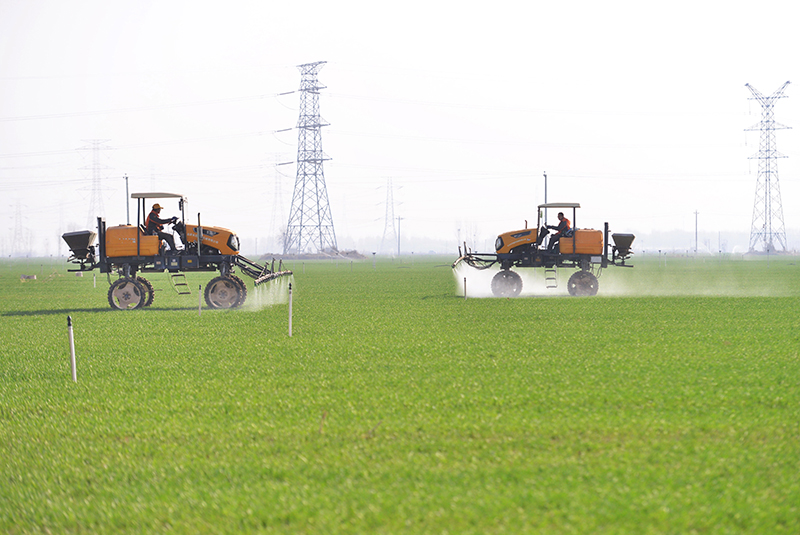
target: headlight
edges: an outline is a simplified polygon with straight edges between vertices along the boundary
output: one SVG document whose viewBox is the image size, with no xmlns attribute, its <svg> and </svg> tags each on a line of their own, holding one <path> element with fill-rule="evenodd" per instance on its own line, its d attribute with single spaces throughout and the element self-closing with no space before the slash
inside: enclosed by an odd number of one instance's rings
<svg viewBox="0 0 800 535">
<path fill-rule="evenodd" d="M 231 234 L 231 235 L 228 240 L 228 247 L 234 251 L 239 251 L 239 240 L 238 238 L 235 234 Z"/>
<path fill-rule="evenodd" d="M 502 237 L 498 236 L 495 243 L 495 247 L 496 251 L 500 250 L 503 247 L 504 243 L 502 239 Z"/>
</svg>

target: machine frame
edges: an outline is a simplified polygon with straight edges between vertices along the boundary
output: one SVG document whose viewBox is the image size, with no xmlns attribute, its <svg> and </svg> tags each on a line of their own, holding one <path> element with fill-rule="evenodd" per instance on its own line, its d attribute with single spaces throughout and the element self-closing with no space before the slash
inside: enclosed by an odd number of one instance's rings
<svg viewBox="0 0 800 535">
<path fill-rule="evenodd" d="M 582 229 L 576 225 L 579 203 L 568 203 L 557 202 L 540 204 L 537 211 L 537 226 L 529 229 L 526 221 L 525 228 L 500 234 L 495 240 L 495 253 L 476 253 L 468 250 L 465 243 L 463 252 L 459 246 L 459 258 L 452 264 L 455 269 L 461 262 L 477 269 L 487 269 L 499 264 L 500 270 L 492 280 L 492 293 L 497 296 L 513 297 L 520 294 L 522 287 L 521 277 L 511 268 L 546 268 L 545 279 L 548 289 L 557 287 L 556 268 L 575 268 L 579 270 L 570 277 L 568 284 L 568 293 L 575 296 L 594 295 L 598 292 L 598 278 L 602 270 L 609 266 L 633 267 L 625 261 L 632 255 L 631 246 L 635 236 L 631 234 L 612 234 L 613 245 L 609 256 L 609 223 L 604 223 L 602 245 L 601 250 L 590 253 L 576 252 L 576 239 L 572 240 L 571 250 L 563 251 L 560 243 L 554 250 L 548 252 L 543 239 L 548 234 L 543 216 L 543 209 L 571 210 L 573 236 Z"/>
<path fill-rule="evenodd" d="M 170 272 L 173 285 L 179 293 L 188 293 L 188 286 L 181 280 L 183 272 L 208 272 L 219 271 L 220 275 L 206 285 L 205 297 L 208 305 L 213 308 L 233 308 L 243 304 L 247 293 L 246 285 L 235 273 L 236 267 L 255 280 L 255 286 L 293 273 L 283 269 L 280 261 L 276 272 L 274 259 L 271 266 L 259 264 L 240 255 L 238 237 L 230 230 L 219 227 L 202 227 L 199 212 L 197 226 L 186 227 L 185 212 L 187 199 L 184 195 L 164 192 L 132 193 L 131 198 L 137 201 L 137 226 L 123 225 L 119 227 L 132 232 L 136 237 L 136 254 L 125 256 L 109 256 L 107 249 L 107 234 L 109 230 L 103 217 L 97 217 L 97 233 L 90 231 L 69 232 L 63 235 L 72 253 L 68 261 L 78 264 L 78 268 L 67 271 L 74 272 L 98 270 L 109 275 L 110 286 L 108 300 L 112 308 L 125 309 L 149 306 L 153 300 L 153 287 L 146 279 L 136 273 L 155 273 Z M 173 226 L 184 246 L 183 250 L 165 251 L 159 240 L 158 254 L 142 254 L 142 242 L 147 238 L 145 226 L 148 202 L 157 199 L 177 199 L 181 218 Z M 111 280 L 110 273 L 117 273 L 119 278 L 115 281 Z M 99 244 L 93 245 L 96 237 Z"/>
</svg>

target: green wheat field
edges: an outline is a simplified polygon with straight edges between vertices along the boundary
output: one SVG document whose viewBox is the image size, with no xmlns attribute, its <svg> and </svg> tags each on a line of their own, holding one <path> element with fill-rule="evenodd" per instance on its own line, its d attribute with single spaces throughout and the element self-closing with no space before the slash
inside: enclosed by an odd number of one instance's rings
<svg viewBox="0 0 800 535">
<path fill-rule="evenodd" d="M 0 533 L 464 533 L 475 534 L 548 533 L 799 533 L 800 527 L 800 266 L 796 257 L 638 258 L 633 269 L 609 268 L 602 273 L 597 297 L 572 298 L 565 291 L 567 272 L 559 273 L 561 288 L 546 290 L 538 272 L 526 273 L 524 295 L 515 299 L 474 298 L 488 290 L 487 274 L 451 269 L 452 258 L 411 257 L 389 260 L 293 262 L 291 338 L 289 334 L 288 280 L 257 290 L 248 279 L 249 302 L 240 310 L 198 310 L 198 291 L 214 274 L 188 274 L 192 295 L 176 296 L 166 274 L 146 275 L 158 290 L 152 308 L 117 312 L 108 307 L 106 275 L 68 273 L 66 261 L 52 259 L 0 262 Z M 66 316 L 73 319 L 78 381 L 72 381 Z"/>
</svg>

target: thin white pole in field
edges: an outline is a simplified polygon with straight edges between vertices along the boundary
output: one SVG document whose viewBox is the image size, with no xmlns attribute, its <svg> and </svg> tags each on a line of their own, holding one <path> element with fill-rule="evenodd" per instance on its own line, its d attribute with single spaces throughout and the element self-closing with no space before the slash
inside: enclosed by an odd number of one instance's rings
<svg viewBox="0 0 800 535">
<path fill-rule="evenodd" d="M 464 298 L 467 299 L 467 279 L 468 278 L 464 277 Z"/>
<path fill-rule="evenodd" d="M 93 288 L 96 288 L 96 273 L 93 273 Z"/>
<path fill-rule="evenodd" d="M 68 316 L 68 322 L 67 320 L 70 349 L 70 355 L 71 369 L 73 382 L 77 382 L 76 358 L 75 353 L 75 348 L 73 330 L 72 321 L 71 316 Z"/>
<path fill-rule="evenodd" d="M 202 315 L 201 314 L 202 306 L 202 285 L 199 285 L 198 290 L 198 316 Z"/>
<path fill-rule="evenodd" d="M 289 330 L 289 337 L 293 336 L 292 335 L 292 285 L 293 284 L 289 283 L 289 324 L 288 322 Z"/>
</svg>

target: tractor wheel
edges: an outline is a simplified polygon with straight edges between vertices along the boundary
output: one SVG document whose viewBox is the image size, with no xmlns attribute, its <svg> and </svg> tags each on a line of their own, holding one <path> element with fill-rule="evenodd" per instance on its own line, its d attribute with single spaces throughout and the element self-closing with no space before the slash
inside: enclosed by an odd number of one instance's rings
<svg viewBox="0 0 800 535">
<path fill-rule="evenodd" d="M 235 275 L 228 275 L 228 277 L 239 285 L 241 294 L 240 293 L 240 298 L 239 302 L 237 306 L 241 306 L 245 303 L 247 296 L 247 287 L 244 281 L 239 277 Z"/>
<path fill-rule="evenodd" d="M 509 270 L 501 270 L 492 278 L 491 287 L 493 295 L 497 297 L 515 297 L 520 294 L 522 287 L 522 279 L 516 272 Z"/>
<path fill-rule="evenodd" d="M 571 296 L 593 296 L 597 294 L 599 286 L 597 278 L 591 273 L 587 271 L 579 271 L 574 273 L 570 278 L 567 285 L 568 291 Z"/>
<path fill-rule="evenodd" d="M 149 307 L 152 303 L 154 299 L 154 289 L 153 284 L 143 277 L 139 276 L 136 279 L 141 285 L 145 291 L 145 295 L 146 294 L 144 303 L 141 305 L 144 307 Z"/>
<path fill-rule="evenodd" d="M 135 279 L 125 278 L 120 278 L 111 285 L 108 292 L 108 301 L 111 307 L 118 310 L 127 310 L 140 308 L 144 303 L 146 299 L 146 292 L 142 285 Z"/>
<path fill-rule="evenodd" d="M 206 285 L 205 292 L 205 301 L 210 308 L 219 309 L 226 309 L 238 307 L 243 300 L 242 290 L 242 286 L 229 276 L 220 276 L 213 279 Z"/>
</svg>

